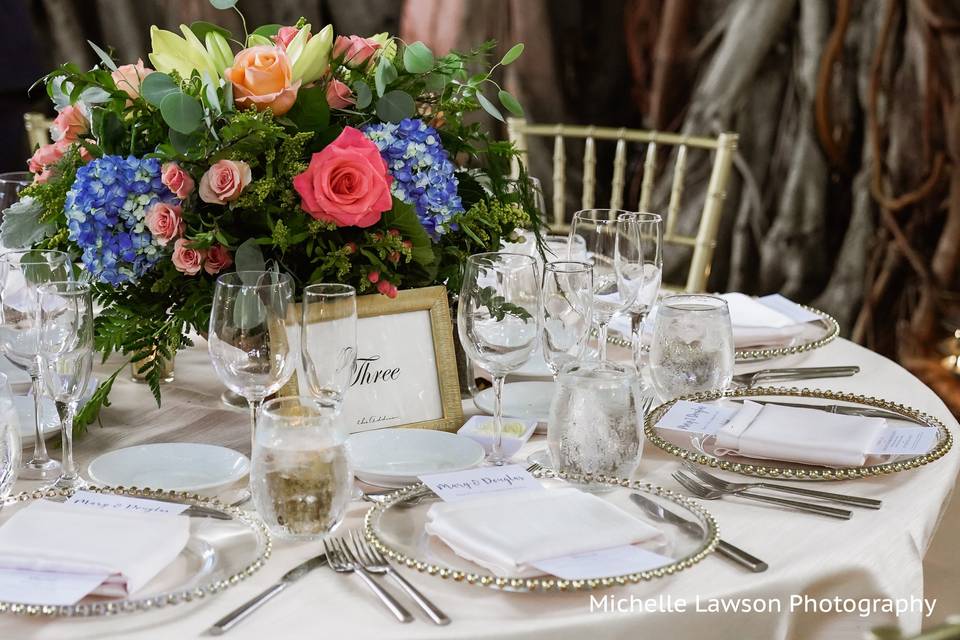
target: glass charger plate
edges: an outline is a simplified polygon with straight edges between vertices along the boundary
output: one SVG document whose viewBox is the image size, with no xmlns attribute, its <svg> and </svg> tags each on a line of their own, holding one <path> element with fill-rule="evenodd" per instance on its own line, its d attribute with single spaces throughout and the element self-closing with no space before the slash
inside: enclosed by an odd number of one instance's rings
<svg viewBox="0 0 960 640">
<path fill-rule="evenodd" d="M 54 605 L 38 602 L 0 602 L 0 613 L 36 616 L 95 617 L 143 611 L 194 601 L 217 594 L 247 578 L 261 568 L 271 553 L 272 545 L 267 529 L 254 513 L 227 506 L 215 499 L 207 499 L 183 492 L 167 492 L 159 490 L 117 487 L 90 487 L 86 491 L 183 503 L 200 507 L 200 513 L 216 512 L 228 517 L 223 519 L 202 515 L 191 515 L 190 537 L 185 548 L 176 559 L 144 587 L 126 598 L 90 596 L 73 605 Z M 0 526 L 26 505 L 38 499 L 64 500 L 73 494 L 73 490 L 38 490 L 13 495 L 4 500 L 0 512 Z"/>
<path fill-rule="evenodd" d="M 869 396 L 823 390 L 774 387 L 756 387 L 692 395 L 672 400 L 657 407 L 646 416 L 644 427 L 645 437 L 656 446 L 675 456 L 695 463 L 744 475 L 766 478 L 819 481 L 834 480 L 849 480 L 893 473 L 913 469 L 941 458 L 952 446 L 953 438 L 942 422 L 930 415 L 908 406 Z M 874 456 L 876 462 L 859 467 L 831 468 L 784 461 L 762 460 L 729 455 L 717 456 L 699 444 L 694 436 L 679 432 L 655 429 L 654 426 L 677 400 L 688 400 L 698 402 L 726 402 L 738 398 L 758 398 L 772 401 L 821 405 L 834 404 L 885 410 L 904 416 L 903 424 L 937 429 L 938 438 L 934 449 L 923 455 Z"/>
<path fill-rule="evenodd" d="M 458 556 L 442 542 L 426 533 L 424 529 L 428 509 L 437 499 L 433 497 L 424 500 L 425 486 L 420 483 L 395 492 L 367 513 L 364 523 L 365 535 L 380 551 L 399 563 L 427 574 L 468 584 L 512 592 L 562 592 L 614 587 L 670 576 L 697 563 L 714 550 L 718 540 L 716 522 L 706 510 L 678 493 L 650 484 L 600 476 L 579 476 L 543 470 L 532 472 L 548 490 L 562 486 L 570 486 L 570 482 L 587 482 L 591 493 L 620 507 L 632 515 L 664 532 L 668 540 L 667 547 L 650 548 L 654 552 L 673 558 L 669 563 L 642 572 L 583 580 L 566 580 L 550 576 L 527 578 L 496 576 L 484 568 Z M 675 526 L 653 520 L 629 499 L 630 492 L 637 492 L 700 526 L 702 535 L 693 535 Z"/>
</svg>

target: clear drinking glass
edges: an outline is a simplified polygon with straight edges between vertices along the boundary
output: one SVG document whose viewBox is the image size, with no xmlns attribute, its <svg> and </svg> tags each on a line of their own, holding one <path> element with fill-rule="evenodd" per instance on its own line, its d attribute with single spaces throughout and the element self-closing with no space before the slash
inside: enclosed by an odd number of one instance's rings
<svg viewBox="0 0 960 640">
<path fill-rule="evenodd" d="M 592 326 L 593 304 L 593 278 L 591 265 L 585 262 L 557 261 L 545 264 L 542 291 L 542 305 L 543 315 L 542 342 L 544 357 L 555 377 L 564 364 L 581 359 L 588 343 Z"/>
<path fill-rule="evenodd" d="M 67 253 L 56 251 L 18 250 L 8 252 L 0 257 L 0 347 L 12 363 L 28 372 L 31 377 L 35 411 L 35 440 L 33 456 L 20 469 L 20 478 L 32 480 L 56 479 L 60 472 L 61 464 L 48 456 L 40 422 L 42 393 L 39 351 L 39 317 L 36 311 L 38 303 L 38 286 L 48 283 L 72 280 L 72 264 Z"/>
<path fill-rule="evenodd" d="M 658 395 L 664 402 L 679 396 L 702 392 L 722 390 L 732 381 L 735 354 L 731 322 L 727 302 L 718 296 L 683 294 L 663 298 L 657 311 L 650 356 L 651 376 Z"/>
<path fill-rule="evenodd" d="M 598 328 L 599 360 L 607 363 L 607 330 L 611 320 L 632 306 L 643 283 L 643 254 L 637 228 L 629 219 L 621 217 L 626 211 L 610 209 L 590 209 L 578 211 L 574 216 L 569 236 L 568 251 L 571 255 L 578 243 L 577 237 L 583 239 L 588 256 L 587 260 L 593 267 L 594 321 Z"/>
<path fill-rule="evenodd" d="M 540 283 L 536 262 L 531 256 L 507 253 L 483 253 L 470 256 L 467 261 L 458 306 L 457 320 L 459 337 L 468 357 L 492 375 L 495 400 L 494 425 L 494 441 L 488 461 L 497 465 L 503 464 L 502 443 L 502 390 L 506 375 L 522 366 L 528 359 L 537 345 L 540 321 Z"/>
<path fill-rule="evenodd" d="M 635 226 L 641 244 L 644 261 L 644 273 L 643 282 L 636 299 L 630 309 L 632 340 L 635 364 L 640 371 L 645 365 L 645 354 L 648 349 L 643 346 L 643 327 L 647 317 L 656 302 L 662 280 L 662 259 L 663 223 L 660 214 L 641 212 L 639 213 L 623 214 L 623 218 Z"/>
<path fill-rule="evenodd" d="M 19 201 L 19 192 L 25 187 L 30 185 L 34 180 L 34 175 L 29 172 L 6 172 L 0 174 L 0 212 L 8 208 L 12 205 Z"/>
<path fill-rule="evenodd" d="M 357 353 L 357 321 L 356 290 L 350 285 L 320 283 L 306 287 L 303 294 L 301 321 L 301 347 L 302 367 L 307 388 L 321 406 L 339 413 L 345 391 L 349 387 L 356 363 Z"/>
<path fill-rule="evenodd" d="M 317 405 L 314 397 L 292 396 L 273 399 L 263 405 L 255 438 L 252 460 L 251 489 L 258 512 L 273 534 L 283 538 L 303 540 L 318 539 L 331 531 L 341 522 L 352 495 L 352 475 L 346 450 L 344 434 L 336 427 L 334 413 Z"/>
<path fill-rule="evenodd" d="M 293 283 L 288 275 L 270 271 L 243 271 L 220 275 L 216 284 L 210 320 L 208 342 L 209 353 L 218 377 L 231 390 L 245 397 L 249 408 L 252 446 L 259 409 L 265 398 L 279 390 L 290 378 L 295 370 L 297 357 L 292 340 L 297 322 L 292 311 Z"/>
<path fill-rule="evenodd" d="M 89 284 L 66 281 L 44 284 L 39 289 L 40 358 L 42 365 L 42 376 L 48 393 L 54 399 L 61 423 L 62 447 L 62 464 L 60 476 L 53 486 L 59 489 L 79 489 L 87 484 L 80 476 L 73 461 L 73 422 L 80 400 L 89 384 L 93 363 L 94 339 L 93 308 L 91 290 Z"/>
<path fill-rule="evenodd" d="M 21 453 L 21 440 L 18 415 L 13 402 L 13 395 L 10 389 L 6 375 L 0 373 L 0 500 L 6 498 L 10 493 L 16 481 L 20 465 Z"/>
<path fill-rule="evenodd" d="M 579 362 L 566 365 L 558 376 L 548 424 L 548 444 L 552 463 L 557 471 L 584 474 L 600 474 L 629 479 L 638 466 L 643 445 L 641 408 L 642 402 L 640 378 L 632 365 L 611 366 L 597 362 Z"/>
</svg>

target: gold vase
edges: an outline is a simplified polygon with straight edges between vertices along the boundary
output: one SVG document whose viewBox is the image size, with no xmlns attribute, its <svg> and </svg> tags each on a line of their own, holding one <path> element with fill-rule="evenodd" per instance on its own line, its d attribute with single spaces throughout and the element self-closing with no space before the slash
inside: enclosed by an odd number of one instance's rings
<svg viewBox="0 0 960 640">
<path fill-rule="evenodd" d="M 155 353 L 140 360 L 132 361 L 130 365 L 131 373 L 131 381 L 138 383 L 146 383 L 146 378 L 145 374 L 140 372 L 141 369 L 156 358 L 160 357 L 161 370 L 162 374 L 161 383 L 171 383 L 175 378 L 175 353 L 173 358 L 166 358 Z"/>
</svg>

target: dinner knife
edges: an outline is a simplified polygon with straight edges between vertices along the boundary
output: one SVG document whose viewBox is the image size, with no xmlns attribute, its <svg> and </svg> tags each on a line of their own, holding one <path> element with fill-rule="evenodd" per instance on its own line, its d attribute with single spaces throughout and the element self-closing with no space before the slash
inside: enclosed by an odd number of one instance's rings
<svg viewBox="0 0 960 640">
<path fill-rule="evenodd" d="M 836 414 L 843 415 L 866 417 L 875 417 L 889 419 L 895 419 L 913 422 L 919 424 L 926 424 L 922 421 L 896 412 L 875 408 L 867 408 L 833 404 L 809 404 L 762 400 L 748 399 L 759 404 L 765 404 L 795 408 L 816 409 Z M 733 402 L 742 403 L 744 399 L 737 399 Z"/>
<path fill-rule="evenodd" d="M 693 535 L 701 537 L 704 533 L 703 528 L 695 522 L 688 520 L 665 508 L 658 503 L 638 493 L 632 493 L 629 498 L 652 518 L 658 521 L 674 524 Z M 739 548 L 732 545 L 721 539 L 718 543 L 716 550 L 719 554 L 747 568 L 753 572 L 763 572 L 769 567 L 766 563 Z"/>
<path fill-rule="evenodd" d="M 207 632 L 212 635 L 220 635 L 225 633 L 250 615 L 268 601 L 315 568 L 325 565 L 327 561 L 325 554 L 320 554 L 298 565 L 283 575 L 279 581 L 225 616 L 212 625 Z"/>
</svg>

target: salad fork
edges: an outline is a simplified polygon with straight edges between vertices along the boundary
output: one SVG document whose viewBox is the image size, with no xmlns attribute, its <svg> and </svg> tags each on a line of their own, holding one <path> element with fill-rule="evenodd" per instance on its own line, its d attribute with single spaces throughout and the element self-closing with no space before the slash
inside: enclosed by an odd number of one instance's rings
<svg viewBox="0 0 960 640">
<path fill-rule="evenodd" d="M 329 566 L 337 573 L 354 574 L 359 576 L 399 621 L 403 623 L 410 623 L 413 619 L 412 615 L 388 592 L 380 586 L 366 569 L 356 561 L 347 545 L 341 539 L 333 538 L 324 541 L 324 547 Z"/>
<path fill-rule="evenodd" d="M 430 618 L 437 625 L 444 625 L 449 624 L 450 620 L 448 616 L 422 594 L 411 584 L 368 542 L 360 536 L 357 531 L 352 531 L 350 535 L 356 555 L 363 567 L 371 573 L 387 575 L 394 579 L 404 592 L 413 599 L 416 603 Z"/>
<path fill-rule="evenodd" d="M 684 466 L 702 482 L 718 490 L 734 493 L 738 493 L 755 488 L 759 488 L 806 496 L 856 506 L 873 509 L 878 509 L 883 505 L 881 500 L 794 487 L 787 485 L 776 484 L 764 482 L 751 482 L 741 483 L 726 481 L 687 461 Z"/>
<path fill-rule="evenodd" d="M 831 366 L 827 367 L 774 368 L 736 375 L 733 376 L 733 382 L 747 387 L 751 387 L 762 381 L 786 381 L 833 377 L 847 377 L 857 374 L 861 369 L 857 366 Z"/>
<path fill-rule="evenodd" d="M 787 507 L 800 511 L 846 520 L 852 517 L 851 511 L 803 502 L 778 498 L 759 494 L 754 494 L 743 492 L 732 493 L 711 488 L 699 483 L 691 477 L 678 471 L 672 474 L 673 478 L 693 495 L 702 499 L 711 500 L 720 499 L 725 496 L 732 495 L 740 497 Z"/>
</svg>

